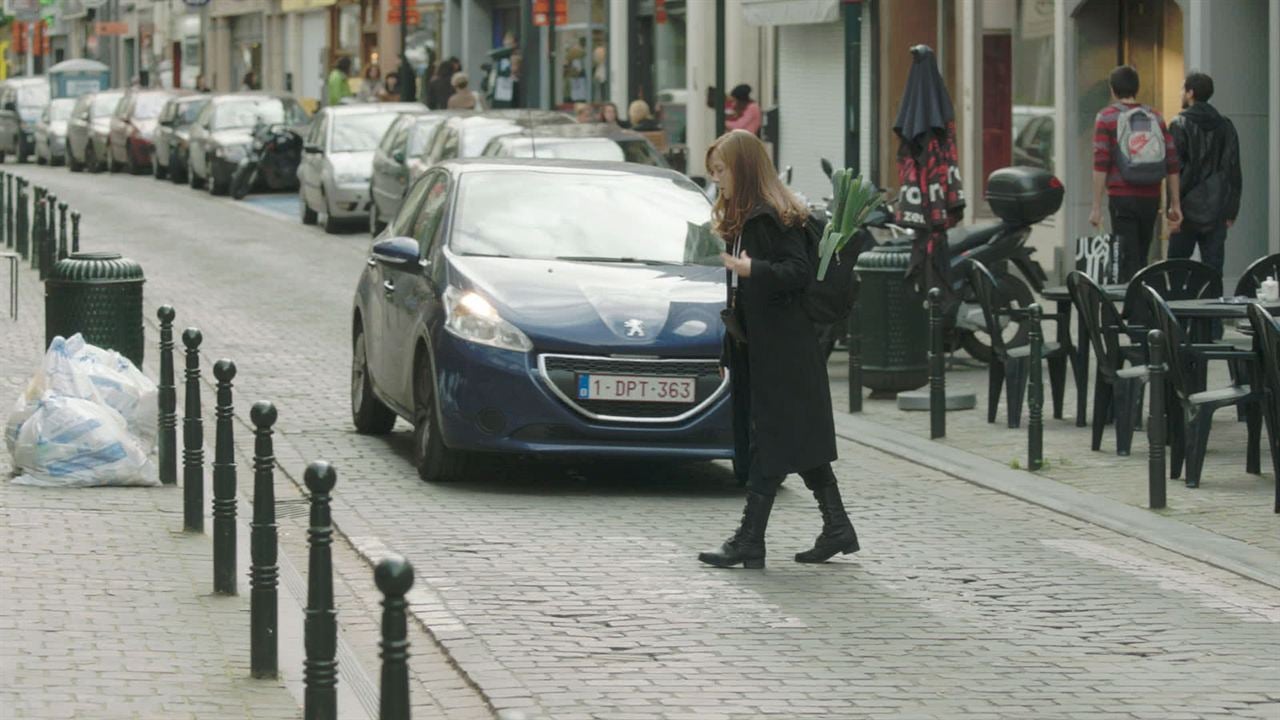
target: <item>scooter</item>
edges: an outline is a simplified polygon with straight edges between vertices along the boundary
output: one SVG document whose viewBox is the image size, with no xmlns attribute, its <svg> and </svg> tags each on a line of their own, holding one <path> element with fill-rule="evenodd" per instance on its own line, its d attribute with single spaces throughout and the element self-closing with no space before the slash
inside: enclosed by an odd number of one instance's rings
<svg viewBox="0 0 1280 720">
<path fill-rule="evenodd" d="M 954 227 L 947 232 L 950 271 L 949 282 L 960 303 L 953 303 L 945 319 L 947 350 L 962 348 L 976 360 L 989 363 L 993 356 L 981 308 L 968 281 L 967 264 L 972 260 L 978 260 L 991 271 L 1002 291 L 1006 303 L 1023 309 L 1035 301 L 1032 289 L 1042 291 L 1048 279 L 1044 269 L 1034 257 L 1035 249 L 1026 245 L 1032 226 L 1056 212 L 1061 205 L 1063 190 L 1061 183 L 1045 170 L 1015 166 L 996 171 L 988 178 L 987 193 L 988 201 L 1000 220 L 976 225 Z M 892 206 L 886 204 L 887 216 L 869 219 L 867 225 L 875 230 L 872 234 L 881 242 L 910 241 L 915 233 L 892 222 Z M 1003 338 L 1006 345 L 1024 344 L 1030 327 L 1006 316 L 1003 320 Z M 823 158 L 822 167 L 829 177 L 833 171 L 831 163 Z"/>
<path fill-rule="evenodd" d="M 297 188 L 296 172 L 302 157 L 302 137 L 286 125 L 260 123 L 254 130 L 252 143 L 232 175 L 229 190 L 235 200 L 243 199 L 260 181 L 270 190 L 288 190 Z"/>
</svg>

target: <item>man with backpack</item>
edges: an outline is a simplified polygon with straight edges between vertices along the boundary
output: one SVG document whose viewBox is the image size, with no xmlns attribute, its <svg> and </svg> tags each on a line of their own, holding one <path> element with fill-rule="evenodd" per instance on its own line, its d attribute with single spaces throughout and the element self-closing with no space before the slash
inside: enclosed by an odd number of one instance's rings
<svg viewBox="0 0 1280 720">
<path fill-rule="evenodd" d="M 1161 182 L 1167 180 L 1167 217 L 1173 227 L 1179 226 L 1182 220 L 1179 180 L 1180 165 L 1173 138 L 1158 112 L 1136 101 L 1140 78 L 1133 67 L 1126 65 L 1115 68 L 1110 74 L 1109 81 L 1113 102 L 1097 114 L 1093 144 L 1093 199 L 1090 224 L 1101 227 L 1101 203 L 1104 192 L 1107 196 L 1112 231 L 1120 241 L 1120 280 L 1125 283 L 1146 264 L 1159 210 Z"/>
<path fill-rule="evenodd" d="M 1169 124 L 1182 168 L 1181 196 L 1184 215 L 1181 227 L 1176 227 L 1170 238 L 1169 258 L 1189 258 L 1198 245 L 1201 261 L 1223 272 L 1225 237 L 1238 214 L 1242 185 L 1238 137 L 1232 122 L 1208 103 L 1214 92 L 1213 80 L 1207 74 L 1192 72 L 1184 82 L 1183 111 Z"/>
</svg>

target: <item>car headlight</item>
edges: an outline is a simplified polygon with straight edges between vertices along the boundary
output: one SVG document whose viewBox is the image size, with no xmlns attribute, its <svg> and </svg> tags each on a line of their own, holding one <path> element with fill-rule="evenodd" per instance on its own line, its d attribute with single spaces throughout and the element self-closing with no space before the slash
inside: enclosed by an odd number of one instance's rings
<svg viewBox="0 0 1280 720">
<path fill-rule="evenodd" d="M 335 176 L 335 182 L 339 185 L 367 185 L 370 179 L 368 176 L 357 173 L 337 173 Z"/>
<path fill-rule="evenodd" d="M 444 294 L 446 314 L 446 330 L 460 339 L 482 345 L 519 352 L 528 352 L 534 348 L 531 340 L 518 328 L 501 318 L 491 303 L 479 294 L 450 286 Z"/>
</svg>

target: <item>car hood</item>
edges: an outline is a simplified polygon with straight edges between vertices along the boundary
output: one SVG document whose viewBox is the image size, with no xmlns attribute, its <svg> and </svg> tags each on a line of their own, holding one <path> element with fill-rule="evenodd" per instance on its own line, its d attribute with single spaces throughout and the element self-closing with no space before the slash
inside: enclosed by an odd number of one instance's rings
<svg viewBox="0 0 1280 720">
<path fill-rule="evenodd" d="M 236 128 L 216 131 L 211 134 L 211 140 L 216 144 L 225 147 L 243 145 L 249 145 L 252 141 L 252 129 L 247 129 Z"/>
<path fill-rule="evenodd" d="M 722 338 L 722 325 L 719 314 L 725 303 L 725 273 L 722 267 L 667 265 L 662 266 L 450 256 L 452 282 L 457 286 L 475 290 L 491 300 L 501 315 L 528 335 L 540 351 L 574 351 L 591 353 L 639 353 L 689 357 L 719 357 Z"/>
<path fill-rule="evenodd" d="M 375 151 L 352 152 L 328 153 L 326 157 L 332 168 L 335 175 L 356 175 L 367 178 L 371 176 Z"/>
</svg>

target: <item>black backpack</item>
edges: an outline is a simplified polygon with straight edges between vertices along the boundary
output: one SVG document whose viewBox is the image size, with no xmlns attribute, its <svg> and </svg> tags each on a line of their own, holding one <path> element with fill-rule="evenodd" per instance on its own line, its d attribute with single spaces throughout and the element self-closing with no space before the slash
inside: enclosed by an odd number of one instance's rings
<svg viewBox="0 0 1280 720">
<path fill-rule="evenodd" d="M 811 320 L 817 325 L 829 325 L 845 321 L 857 298 L 858 283 L 854 270 L 857 259 L 863 250 L 874 245 L 874 240 L 866 229 L 859 230 L 840 251 L 833 256 L 823 280 L 816 280 L 816 274 L 820 262 L 819 246 L 826 223 L 823 218 L 810 214 L 803 227 L 807 251 L 814 277 L 802 298 L 803 307 Z"/>
</svg>

